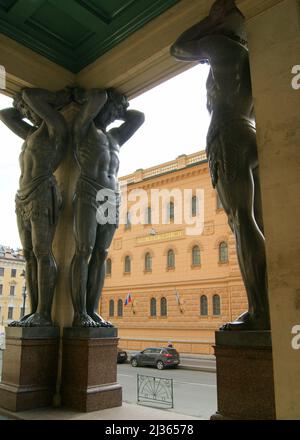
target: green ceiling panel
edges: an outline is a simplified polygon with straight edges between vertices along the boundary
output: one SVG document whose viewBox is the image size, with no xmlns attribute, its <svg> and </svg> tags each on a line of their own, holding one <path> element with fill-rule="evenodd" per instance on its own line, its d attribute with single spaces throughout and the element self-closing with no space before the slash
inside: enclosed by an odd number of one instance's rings
<svg viewBox="0 0 300 440">
<path fill-rule="evenodd" d="M 5 11 L 9 11 L 9 9 L 18 1 L 16 0 L 0 0 L 0 9 L 4 9 Z"/>
<path fill-rule="evenodd" d="M 178 2 L 180 0 L 0 0 L 0 31 L 4 34 L 62 66 L 76 73 L 108 51 L 151 20 Z"/>
</svg>

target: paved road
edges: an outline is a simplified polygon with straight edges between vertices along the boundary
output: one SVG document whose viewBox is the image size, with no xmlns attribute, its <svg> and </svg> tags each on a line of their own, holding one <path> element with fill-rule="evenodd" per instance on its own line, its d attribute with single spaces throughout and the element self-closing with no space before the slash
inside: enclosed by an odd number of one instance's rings
<svg viewBox="0 0 300 440">
<path fill-rule="evenodd" d="M 134 368 L 127 364 L 118 364 L 118 381 L 123 387 L 123 400 L 130 403 L 137 403 L 137 374 L 140 374 L 165 378 L 173 378 L 174 384 L 174 408 L 172 411 L 205 419 L 209 419 L 212 414 L 216 411 L 217 407 L 216 375 L 213 373 L 175 369 L 168 369 L 160 371 L 154 368 L 147 367 L 141 368 Z"/>
</svg>

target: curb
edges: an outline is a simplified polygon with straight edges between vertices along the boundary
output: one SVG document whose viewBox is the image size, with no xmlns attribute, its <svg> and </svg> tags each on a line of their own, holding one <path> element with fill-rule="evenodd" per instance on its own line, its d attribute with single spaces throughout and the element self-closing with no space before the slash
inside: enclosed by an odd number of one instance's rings
<svg viewBox="0 0 300 440">
<path fill-rule="evenodd" d="M 183 364 L 179 364 L 181 365 L 178 365 L 177 369 L 182 369 L 195 371 L 199 371 L 213 373 L 215 374 L 216 372 L 216 368 L 212 367 L 199 366 L 193 365 Z M 128 361 L 123 362 L 123 364 L 130 364 L 130 360 L 126 360 Z"/>
</svg>

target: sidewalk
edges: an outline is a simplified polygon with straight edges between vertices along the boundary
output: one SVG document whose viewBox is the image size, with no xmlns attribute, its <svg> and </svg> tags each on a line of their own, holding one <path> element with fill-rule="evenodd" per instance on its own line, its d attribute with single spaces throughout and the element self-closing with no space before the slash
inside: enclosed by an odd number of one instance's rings
<svg viewBox="0 0 300 440">
<path fill-rule="evenodd" d="M 173 410 L 159 409 L 147 406 L 136 405 L 123 402 L 122 407 L 113 408 L 89 413 L 81 413 L 65 409 L 46 408 L 19 412 L 15 413 L 1 409 L 0 416 L 4 416 L 3 420 L 7 419 L 24 420 L 207 420 L 174 412 Z"/>
<path fill-rule="evenodd" d="M 185 354 L 180 354 L 180 364 L 177 369 L 182 369 L 198 371 L 216 373 L 216 363 L 214 355 L 207 355 Z M 134 354 L 138 352 L 134 350 L 127 350 L 128 358 L 127 362 L 130 363 L 130 357 Z"/>
</svg>

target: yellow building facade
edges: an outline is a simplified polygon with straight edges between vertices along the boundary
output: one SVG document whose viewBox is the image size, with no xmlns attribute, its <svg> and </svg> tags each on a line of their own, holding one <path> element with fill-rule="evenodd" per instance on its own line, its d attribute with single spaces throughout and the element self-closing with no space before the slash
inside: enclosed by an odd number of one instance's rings
<svg viewBox="0 0 300 440">
<path fill-rule="evenodd" d="M 23 303 L 24 299 L 23 295 L 24 289 L 24 277 L 22 274 L 25 268 L 25 262 L 21 253 L 15 252 L 11 249 L 6 247 L 0 246 L 0 326 L 6 326 L 13 320 L 21 319 L 20 318 L 23 312 Z M 27 300 L 25 303 L 25 312 L 29 305 Z"/>
<path fill-rule="evenodd" d="M 218 200 L 216 191 L 212 188 L 207 160 L 204 152 L 188 155 L 182 155 L 173 161 L 145 170 L 139 170 L 132 174 L 120 179 L 122 187 L 127 184 L 127 194 L 122 195 L 122 218 L 130 218 L 119 226 L 109 251 L 105 286 L 100 304 L 101 314 L 119 328 L 120 344 L 123 348 L 138 350 L 151 346 L 162 346 L 170 340 L 181 353 L 213 354 L 214 333 L 222 324 L 231 320 L 247 309 L 246 295 L 238 265 L 235 247 L 235 240 L 227 222 L 227 217 Z M 198 232 L 184 221 L 178 221 L 176 203 L 176 194 L 182 194 L 182 199 L 187 201 L 186 205 L 182 204 L 183 216 L 190 212 L 192 220 L 203 219 L 203 231 Z M 140 210 L 145 224 L 134 224 L 132 208 L 139 198 L 133 199 L 141 190 L 148 195 L 148 206 L 143 205 Z M 149 202 L 157 190 L 170 194 L 170 199 L 161 197 L 159 207 L 159 223 L 153 220 L 156 208 Z M 130 295 L 131 302 L 125 305 Z"/>
</svg>

